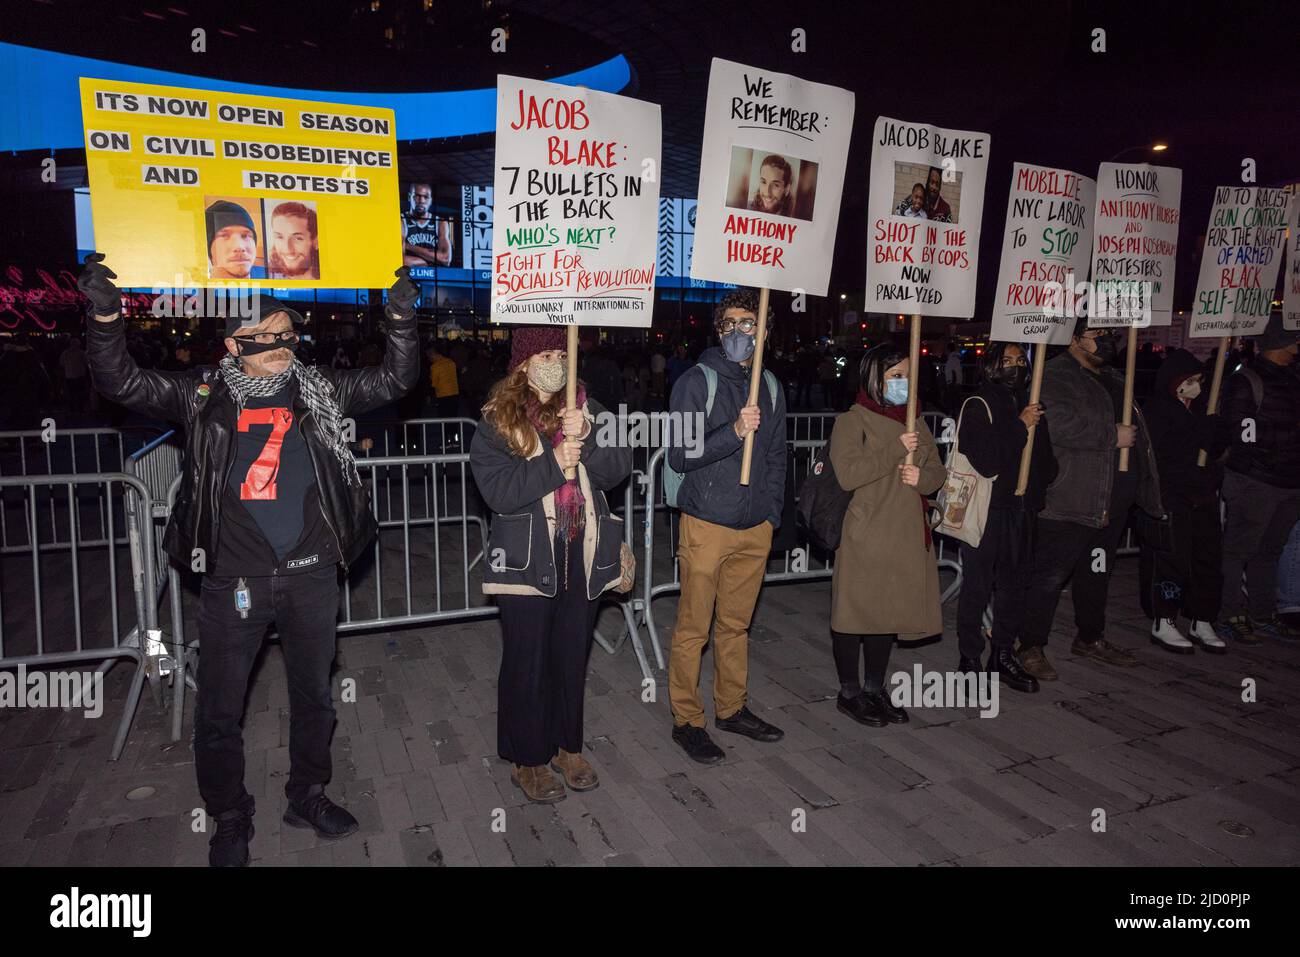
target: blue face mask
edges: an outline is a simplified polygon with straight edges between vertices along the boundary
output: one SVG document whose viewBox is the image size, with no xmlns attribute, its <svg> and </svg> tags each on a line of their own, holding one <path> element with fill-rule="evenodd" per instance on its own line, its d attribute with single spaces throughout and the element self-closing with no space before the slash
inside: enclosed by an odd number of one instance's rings
<svg viewBox="0 0 1300 957">
<path fill-rule="evenodd" d="M 755 347 L 755 337 L 736 330 L 721 336 L 721 344 L 728 359 L 737 363 L 745 361 L 753 355 Z"/>
<path fill-rule="evenodd" d="M 887 404 L 894 405 L 905 405 L 908 400 L 909 392 L 908 388 L 909 382 L 906 378 L 885 379 L 884 388 L 884 397 Z"/>
</svg>

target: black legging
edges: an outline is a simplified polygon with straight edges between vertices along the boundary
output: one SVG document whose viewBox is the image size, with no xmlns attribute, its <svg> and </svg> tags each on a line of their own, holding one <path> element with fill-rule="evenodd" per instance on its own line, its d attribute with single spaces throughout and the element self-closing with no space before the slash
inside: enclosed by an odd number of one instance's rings
<svg viewBox="0 0 1300 957">
<path fill-rule="evenodd" d="M 840 683 L 841 695 L 847 698 L 855 697 L 864 690 L 873 693 L 883 691 L 885 683 L 885 675 L 896 634 L 848 634 L 832 630 L 833 654 Z M 859 646 L 865 663 L 865 680 L 859 674 Z"/>
</svg>

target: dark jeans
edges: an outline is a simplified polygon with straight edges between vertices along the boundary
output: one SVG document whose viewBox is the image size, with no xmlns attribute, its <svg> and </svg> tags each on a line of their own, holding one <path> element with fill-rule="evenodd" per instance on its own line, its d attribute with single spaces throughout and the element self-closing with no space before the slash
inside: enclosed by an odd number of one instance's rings
<svg viewBox="0 0 1300 957">
<path fill-rule="evenodd" d="M 1300 491 L 1277 488 L 1227 469 L 1221 491 L 1228 508 L 1223 537 L 1223 586 L 1221 615 L 1225 618 L 1247 614 L 1257 620 L 1270 618 L 1277 609 L 1277 574 L 1279 561 L 1292 529 L 1300 517 Z M 1247 598 L 1242 593 L 1243 572 L 1246 577 Z"/>
<path fill-rule="evenodd" d="M 339 588 L 336 566 L 331 565 L 305 574 L 246 578 L 252 601 L 245 620 L 235 608 L 234 595 L 237 579 L 208 576 L 203 579 L 199 611 L 200 653 L 194 739 L 195 762 L 200 794 L 213 817 L 246 802 L 242 724 L 250 673 L 269 625 L 275 625 L 282 648 L 288 679 L 290 711 L 290 774 L 284 790 L 290 800 L 300 800 L 327 783 L 331 775 L 330 739 L 336 719 L 329 680 L 335 654 Z"/>
<path fill-rule="evenodd" d="M 502 622 L 503 652 L 498 685 L 498 755 L 519 766 L 532 767 L 547 764 L 560 747 L 573 754 L 583 750 L 584 693 L 587 663 L 599 602 L 587 600 L 581 534 L 569 546 L 569 587 L 563 587 L 564 553 L 557 542 L 555 559 L 562 582 L 555 597 L 500 594 L 496 596 Z"/>
<path fill-rule="evenodd" d="M 1218 617 L 1222 588 L 1222 536 L 1218 502 L 1197 507 L 1181 506 L 1170 511 L 1172 549 L 1157 552 L 1144 543 L 1140 555 L 1140 592 L 1143 608 L 1148 617 L 1177 619 L 1181 613 L 1190 619 L 1211 622 Z"/>
<path fill-rule="evenodd" d="M 978 660 L 984 651 L 984 641 L 981 631 L 983 613 L 992 594 L 994 600 L 992 645 L 995 650 L 1011 649 L 1020 636 L 1025 613 L 1026 593 L 1033 570 L 1033 533 L 1037 514 L 1018 508 L 990 508 L 983 536 L 978 547 L 961 543 L 962 582 L 957 611 L 957 627 L 960 655 Z"/>
<path fill-rule="evenodd" d="M 1021 636 L 1021 647 L 1046 647 L 1062 589 L 1068 581 L 1071 585 L 1078 640 L 1091 643 L 1103 638 L 1109 581 L 1114 565 L 1116 548 L 1126 525 L 1129 507 L 1113 509 L 1111 522 L 1101 529 L 1071 522 L 1043 519 L 1038 521 L 1033 571 L 1026 595 L 1026 604 Z"/>
</svg>

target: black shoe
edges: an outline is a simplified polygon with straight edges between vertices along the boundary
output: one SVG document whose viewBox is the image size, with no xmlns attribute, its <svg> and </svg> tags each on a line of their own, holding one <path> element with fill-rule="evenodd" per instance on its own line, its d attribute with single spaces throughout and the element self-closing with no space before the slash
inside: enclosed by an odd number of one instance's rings
<svg viewBox="0 0 1300 957">
<path fill-rule="evenodd" d="M 898 724 L 907 723 L 910 719 L 906 711 L 902 708 L 894 705 L 890 699 L 888 691 L 883 690 L 876 692 L 864 692 L 864 694 L 877 702 L 879 708 L 889 722 Z"/>
<path fill-rule="evenodd" d="M 209 865 L 213 867 L 246 867 L 249 863 L 249 843 L 254 835 L 253 816 L 253 800 L 250 796 L 244 805 L 221 814 L 215 817 L 216 831 L 210 840 Z"/>
<path fill-rule="evenodd" d="M 711 740 L 704 728 L 688 725 L 673 725 L 672 738 L 687 754 L 693 760 L 702 764 L 715 764 L 725 759 L 725 752 Z"/>
<path fill-rule="evenodd" d="M 300 801 L 290 801 L 282 818 L 285 824 L 301 828 L 312 828 L 320 838 L 336 839 L 350 835 L 359 829 L 359 824 L 353 815 L 330 800 L 321 790 Z"/>
<path fill-rule="evenodd" d="M 978 675 L 983 669 L 979 657 L 972 658 L 961 655 L 959 658 L 959 663 L 956 669 L 958 673 L 970 673 Z"/>
<path fill-rule="evenodd" d="M 883 727 L 888 724 L 889 720 L 876 701 L 864 694 L 860 693 L 852 698 L 846 698 L 842 695 L 837 696 L 837 709 L 859 723 L 865 725 L 873 727 Z"/>
<path fill-rule="evenodd" d="M 720 730 L 741 734 L 754 740 L 764 742 L 775 742 L 784 738 L 784 732 L 779 728 L 760 719 L 747 708 L 742 706 L 740 710 L 726 718 L 715 718 L 715 726 Z"/>
<path fill-rule="evenodd" d="M 990 675 L 997 674 L 999 682 L 1019 692 L 1026 693 L 1035 693 L 1040 691 L 1039 681 L 1023 667 L 1013 651 L 1008 648 L 992 651 L 988 661 L 987 670 Z"/>
</svg>

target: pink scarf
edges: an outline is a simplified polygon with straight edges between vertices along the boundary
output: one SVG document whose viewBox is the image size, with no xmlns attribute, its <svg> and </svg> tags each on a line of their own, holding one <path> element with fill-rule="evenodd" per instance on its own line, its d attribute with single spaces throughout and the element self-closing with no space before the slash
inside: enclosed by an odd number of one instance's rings
<svg viewBox="0 0 1300 957">
<path fill-rule="evenodd" d="M 585 524 L 584 506 L 585 502 L 576 473 L 574 478 L 568 480 L 555 491 L 555 500 L 557 523 L 557 538 L 566 544 L 574 540 L 583 529 Z M 543 434 L 540 416 L 540 403 L 530 389 L 527 411 L 530 420 L 539 433 Z M 584 386 L 580 382 L 577 387 L 577 408 L 585 405 L 586 398 Z M 562 429 L 557 428 L 551 439 L 553 448 L 559 446 L 565 439 Z"/>
</svg>

